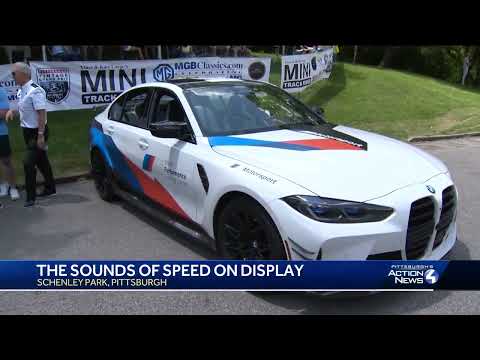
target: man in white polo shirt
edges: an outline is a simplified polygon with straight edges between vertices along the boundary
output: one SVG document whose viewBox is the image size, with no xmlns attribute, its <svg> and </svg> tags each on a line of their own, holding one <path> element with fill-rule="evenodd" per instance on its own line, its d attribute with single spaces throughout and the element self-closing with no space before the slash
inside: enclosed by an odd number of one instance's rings
<svg viewBox="0 0 480 360">
<path fill-rule="evenodd" d="M 29 207 L 35 204 L 36 197 L 44 197 L 56 194 L 56 189 L 53 175 L 50 163 L 47 154 L 48 126 L 47 127 L 46 95 L 44 89 L 31 80 L 31 71 L 29 66 L 24 63 L 14 63 L 12 69 L 12 75 L 17 84 L 21 86 L 18 92 L 18 110 L 9 110 L 6 115 L 6 120 L 9 121 L 13 119 L 16 114 L 19 114 L 21 125 L 26 146 L 26 153 L 24 161 L 25 180 L 25 184 L 27 195 L 25 207 Z M 37 195 L 36 192 L 36 168 L 39 169 L 45 180 L 45 184 L 43 192 Z"/>
</svg>

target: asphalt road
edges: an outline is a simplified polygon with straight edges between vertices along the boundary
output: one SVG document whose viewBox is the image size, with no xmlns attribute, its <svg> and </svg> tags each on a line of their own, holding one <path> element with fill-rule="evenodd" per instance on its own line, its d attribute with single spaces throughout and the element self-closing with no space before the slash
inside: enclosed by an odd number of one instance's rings
<svg viewBox="0 0 480 360">
<path fill-rule="evenodd" d="M 106 203 L 99 199 L 90 180 L 59 186 L 57 197 L 40 202 L 37 207 L 25 209 L 23 203 L 2 199 L 5 208 L 0 210 L 0 259 L 203 259 L 215 258 L 215 254 L 202 244 L 146 216 L 124 202 Z M 454 291 L 439 291 L 432 293 L 386 293 L 354 298 L 331 298 L 310 294 L 292 293 L 259 295 L 255 293 L 237 292 L 26 292 L 0 292 L 0 314 L 480 314 L 480 292 Z M 459 195 L 459 240 L 452 252 L 450 259 L 480 259 L 480 245 L 478 219 L 480 215 L 480 138 L 475 138 L 439 141 L 417 145 L 441 158 L 449 167 L 458 187 Z"/>
</svg>

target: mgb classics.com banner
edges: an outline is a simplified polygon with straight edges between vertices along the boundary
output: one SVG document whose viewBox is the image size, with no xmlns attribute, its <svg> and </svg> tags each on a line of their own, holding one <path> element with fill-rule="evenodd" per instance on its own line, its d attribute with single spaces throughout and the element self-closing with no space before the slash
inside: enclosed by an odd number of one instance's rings
<svg viewBox="0 0 480 360">
<path fill-rule="evenodd" d="M 4 260 L 0 262 L 0 291 L 29 290 L 103 290 L 229 290 L 322 291 L 345 291 L 360 290 L 381 291 L 388 290 L 403 291 L 407 290 L 422 291 L 432 291 L 437 289 L 480 290 L 480 261 L 38 261 Z"/>
<path fill-rule="evenodd" d="M 171 79 L 188 77 L 195 78 L 230 78 L 265 81 L 269 81 L 270 67 L 270 58 L 229 58 L 209 57 L 207 58 L 188 58 L 164 60 L 157 60 L 73 62 L 31 62 L 32 74 L 32 79 L 45 89 L 48 103 L 48 111 L 92 108 L 98 105 L 108 104 L 124 91 L 136 85 L 147 82 L 166 81 Z"/>
</svg>

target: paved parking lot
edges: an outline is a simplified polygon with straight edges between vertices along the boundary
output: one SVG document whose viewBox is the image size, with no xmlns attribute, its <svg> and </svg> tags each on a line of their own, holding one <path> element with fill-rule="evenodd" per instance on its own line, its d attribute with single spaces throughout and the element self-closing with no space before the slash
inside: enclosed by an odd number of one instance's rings
<svg viewBox="0 0 480 360">
<path fill-rule="evenodd" d="M 37 207 L 25 209 L 22 202 L 12 202 L 2 198 L 5 208 L 0 210 L 0 258 L 5 259 L 212 259 L 216 255 L 202 244 L 146 216 L 126 203 L 118 202 L 111 204 L 101 201 L 96 194 L 92 182 L 83 181 L 58 187 L 59 194 L 54 198 L 42 201 Z M 384 293 L 366 297 L 339 299 L 292 293 L 261 295 L 243 292 L 157 292 L 153 293 L 133 292 L 0 292 L 0 314 L 480 314 L 480 292 L 465 292 L 439 291 L 434 293 Z M 417 145 L 437 156 L 445 162 L 453 175 L 459 190 L 459 240 L 451 255 L 451 259 L 480 259 L 480 246 L 478 218 L 480 218 L 480 137 L 439 141 Z"/>
</svg>

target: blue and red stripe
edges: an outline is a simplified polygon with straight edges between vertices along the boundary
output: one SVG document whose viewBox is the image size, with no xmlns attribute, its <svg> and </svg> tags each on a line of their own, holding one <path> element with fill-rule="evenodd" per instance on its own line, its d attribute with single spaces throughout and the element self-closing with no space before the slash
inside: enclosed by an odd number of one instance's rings
<svg viewBox="0 0 480 360">
<path fill-rule="evenodd" d="M 220 146 L 248 146 L 265 147 L 282 149 L 300 151 L 323 150 L 364 150 L 360 147 L 349 143 L 334 139 L 328 138 L 321 138 L 297 140 L 285 141 L 270 141 L 255 139 L 235 137 L 233 136 L 216 136 L 207 138 L 211 147 Z"/>
</svg>

